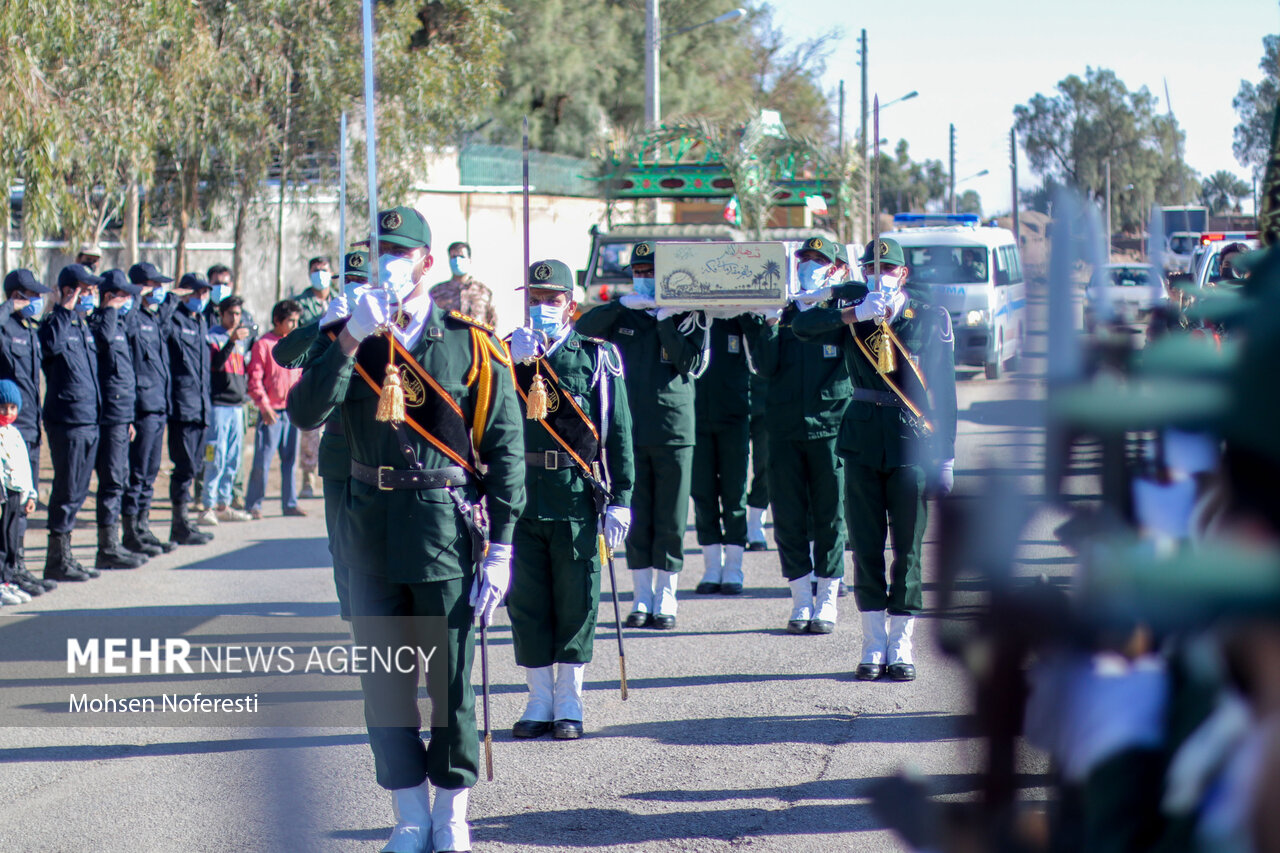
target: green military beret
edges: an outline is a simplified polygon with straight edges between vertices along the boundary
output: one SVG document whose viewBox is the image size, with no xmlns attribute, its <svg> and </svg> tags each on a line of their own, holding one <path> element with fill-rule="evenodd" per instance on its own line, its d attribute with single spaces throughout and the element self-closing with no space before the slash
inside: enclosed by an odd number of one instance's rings
<svg viewBox="0 0 1280 853">
<path fill-rule="evenodd" d="M 575 278 L 573 273 L 567 265 L 561 261 L 553 259 L 548 259 L 535 262 L 529 268 L 527 274 L 527 287 L 564 292 L 572 292 L 575 284 Z"/>
<path fill-rule="evenodd" d="M 416 209 L 406 206 L 399 206 L 388 210 L 381 211 L 378 215 L 378 238 L 380 242 L 407 248 L 431 247 L 431 232 L 427 221 Z M 355 245 L 369 245 L 367 239 Z"/>
<path fill-rule="evenodd" d="M 905 255 L 901 247 L 895 240 L 888 238 L 879 238 L 880 261 L 884 264 L 894 266 L 906 266 Z M 873 264 L 875 260 L 876 240 L 867 243 L 860 261 L 863 266 Z"/>
<path fill-rule="evenodd" d="M 656 244 L 651 241 L 641 241 L 636 243 L 632 246 L 630 265 L 633 266 L 637 264 L 653 264 L 655 261 Z"/>
<path fill-rule="evenodd" d="M 345 254 L 344 259 L 343 273 L 346 278 L 361 277 L 368 279 L 371 274 L 369 253 L 358 250 Z"/>
<path fill-rule="evenodd" d="M 805 241 L 797 252 L 808 250 L 819 254 L 831 263 L 848 263 L 847 249 L 843 243 L 818 236 L 814 236 Z"/>
</svg>

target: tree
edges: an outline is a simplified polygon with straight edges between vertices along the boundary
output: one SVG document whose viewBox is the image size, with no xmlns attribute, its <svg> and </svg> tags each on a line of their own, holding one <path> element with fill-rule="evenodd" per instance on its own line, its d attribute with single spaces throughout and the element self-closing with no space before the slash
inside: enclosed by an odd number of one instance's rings
<svg viewBox="0 0 1280 853">
<path fill-rule="evenodd" d="M 948 182 L 945 168 L 939 160 L 913 161 L 910 156 L 908 142 L 902 138 L 897 144 L 892 155 L 881 151 L 879 163 L 880 199 L 879 212 L 893 214 L 908 212 L 923 212 L 930 201 L 941 201 L 945 198 Z M 874 182 L 876 176 L 872 173 L 868 178 Z"/>
<path fill-rule="evenodd" d="M 960 193 L 957 197 L 957 212 L 960 213 L 982 215 L 982 207 L 979 192 L 969 189 Z"/>
<path fill-rule="evenodd" d="M 1183 162 L 1180 154 L 1185 136 L 1173 116 L 1156 114 L 1156 100 L 1145 87 L 1132 93 L 1110 70 L 1088 68 L 1084 80 L 1074 74 L 1057 83 L 1057 96 L 1035 95 L 1029 103 L 1015 107 L 1015 126 L 1024 146 L 1032 172 L 1042 177 L 1055 179 L 1082 192 L 1099 204 L 1105 203 L 1105 169 L 1110 164 L 1112 186 L 1129 188 L 1127 192 L 1113 193 L 1113 222 L 1123 230 L 1140 230 L 1146 223 L 1148 203 L 1176 204 L 1191 201 L 1194 193 L 1193 173 Z"/>
<path fill-rule="evenodd" d="M 1270 153 L 1272 125 L 1277 103 L 1280 98 L 1280 35 L 1268 35 L 1263 38 L 1263 56 L 1258 65 L 1264 77 L 1256 84 L 1242 80 L 1237 94 L 1233 100 L 1233 107 L 1241 120 L 1234 130 L 1233 152 L 1239 163 L 1253 169 L 1255 177 L 1259 177 Z"/>
<path fill-rule="evenodd" d="M 1217 214 L 1232 211 L 1239 212 L 1241 200 L 1251 194 L 1251 187 L 1237 176 L 1225 170 L 1219 170 L 1201 182 L 1200 200 L 1203 205 L 1209 208 L 1212 213 Z"/>
</svg>

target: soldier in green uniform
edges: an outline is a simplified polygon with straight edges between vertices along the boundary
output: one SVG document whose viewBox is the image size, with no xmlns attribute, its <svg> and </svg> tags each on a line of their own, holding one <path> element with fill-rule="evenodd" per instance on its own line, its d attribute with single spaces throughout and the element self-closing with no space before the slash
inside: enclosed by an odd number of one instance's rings
<svg viewBox="0 0 1280 853">
<path fill-rule="evenodd" d="M 694 449 L 691 492 L 694 508 L 697 540 L 703 551 L 704 574 L 695 591 L 700 594 L 740 594 L 743 587 L 743 556 L 747 541 L 746 489 L 750 436 L 750 380 L 752 373 L 744 330 L 757 330 L 764 322 L 757 314 L 745 314 L 738 317 L 711 320 L 711 350 L 706 371 L 696 382 L 696 444 Z"/>
<path fill-rule="evenodd" d="M 768 390 L 768 380 L 757 374 L 752 374 L 750 385 L 751 409 L 749 422 L 751 449 L 751 480 L 747 500 L 747 551 L 762 551 L 768 549 L 764 526 L 769 505 L 768 479 L 767 474 L 769 467 L 767 421 L 766 414 Z"/>
<path fill-rule="evenodd" d="M 546 259 L 530 266 L 527 281 L 531 327 L 517 327 L 510 339 L 517 391 L 525 411 L 526 507 L 515 528 L 513 581 L 508 601 L 517 664 L 526 668 L 530 697 L 512 735 L 531 739 L 551 731 L 556 739 L 577 739 L 583 732 L 583 682 L 586 663 L 591 662 L 601 583 L 599 535 L 603 534 L 610 554 L 624 543 L 629 525 L 633 469 L 630 414 L 620 355 L 612 344 L 583 336 L 568 325 L 578 305 L 573 298 L 574 274 L 565 263 Z M 543 418 L 530 418 L 530 395 L 539 386 L 545 388 L 546 412 Z"/>
<path fill-rule="evenodd" d="M 429 224 L 413 207 L 397 207 L 378 216 L 377 285 L 354 297 L 350 316 L 330 346 L 318 343 L 289 399 L 288 415 L 302 428 L 318 428 L 339 409 L 352 458 L 333 537 L 337 559 L 349 568 L 352 627 L 357 645 L 398 648 L 435 645 L 429 673 L 433 709 L 430 742 L 424 746 L 416 701 L 419 672 L 416 656 L 389 669 L 373 666 L 361 677 L 369 735 L 380 786 L 391 790 L 398 823 L 385 851 L 471 850 L 466 810 L 469 789 L 476 781 L 479 749 L 471 675 L 475 618 L 487 625 L 510 584 L 511 538 L 525 498 L 523 428 L 504 345 L 486 327 L 459 314 L 443 312 L 429 300 L 427 272 L 432 265 Z M 379 386 L 394 373 L 403 389 L 404 421 L 398 421 L 392 383 Z M 478 510 L 482 492 L 489 523 L 487 548 Z M 390 421 L 376 419 L 380 407 Z"/>
<path fill-rule="evenodd" d="M 342 280 L 339 284 L 339 294 L 330 299 L 324 314 L 313 322 L 298 328 L 275 346 L 271 356 L 283 367 L 302 367 L 311 348 L 324 329 L 329 329 L 349 316 L 352 293 L 354 289 L 367 283 L 370 272 L 368 253 L 362 249 L 345 254 Z M 350 473 L 350 454 L 344 433 L 340 410 L 335 410 L 325 423 L 319 446 L 318 472 L 321 479 L 325 504 L 325 518 L 331 556 L 335 554 L 333 536 L 344 489 Z M 348 569 L 334 557 L 334 577 L 341 618 L 350 622 Z"/>
<path fill-rule="evenodd" d="M 930 301 L 928 288 L 912 286 L 901 246 L 891 239 L 882 239 L 877 260 L 874 240 L 860 259 L 868 284 L 851 283 L 835 289 L 832 302 L 796 318 L 796 336 L 820 344 L 837 334 L 854 388 L 840 429 L 839 450 L 844 463 L 846 518 L 856 560 L 855 599 L 863 617 L 863 655 L 855 677 L 871 681 L 887 673 L 892 680 L 907 681 L 916 678 L 911 647 L 915 616 L 922 611 L 921 554 L 927 518 L 926 491 L 930 486 L 939 494 L 949 493 L 952 484 L 957 411 L 954 371 L 954 337 L 948 312 Z M 892 529 L 893 563 L 887 581 L 883 548 Z M 892 351 L 892 358 L 881 354 L 882 348 Z"/>
<path fill-rule="evenodd" d="M 834 630 L 840 580 L 844 575 L 840 460 L 836 451 L 836 439 L 850 390 L 849 377 L 841 349 L 842 331 L 836 328 L 806 342 L 798 337 L 796 323 L 829 295 L 831 285 L 847 281 L 848 265 L 844 245 L 813 236 L 796 253 L 801 290 L 784 309 L 778 323 L 766 326 L 754 341 L 757 370 L 768 380 L 767 427 L 769 442 L 769 490 L 774 516 L 774 530 L 783 575 L 791 589 L 792 611 L 786 629 L 792 633 L 829 633 Z M 816 595 L 811 584 L 817 582 Z"/>
<path fill-rule="evenodd" d="M 654 243 L 644 241 L 633 245 L 631 259 L 634 293 L 596 307 L 576 321 L 578 333 L 612 342 L 621 352 L 633 422 L 635 472 L 632 525 L 626 544 L 627 561 L 634 577 L 634 607 L 627 620 L 628 626 L 673 629 L 676 623 L 678 574 L 683 561 L 683 535 L 687 520 L 695 431 L 695 378 L 705 360 L 701 347 L 703 332 L 688 322 L 690 316 L 658 309 L 654 302 Z"/>
</svg>

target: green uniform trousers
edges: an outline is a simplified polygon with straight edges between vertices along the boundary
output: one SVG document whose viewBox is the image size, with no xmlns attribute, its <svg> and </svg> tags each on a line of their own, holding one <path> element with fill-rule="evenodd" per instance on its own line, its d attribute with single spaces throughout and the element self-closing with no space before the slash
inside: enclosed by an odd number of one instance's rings
<svg viewBox="0 0 1280 853">
<path fill-rule="evenodd" d="M 860 611 L 887 611 L 894 615 L 916 615 L 923 611 L 922 582 L 922 553 L 924 533 L 927 524 L 926 475 L 923 466 L 911 465 L 883 469 L 862 464 L 851 456 L 844 458 L 847 525 L 854 547 L 856 570 L 854 590 L 857 605 Z M 891 530 L 894 555 L 890 573 L 887 581 L 884 554 L 887 535 Z"/>
<path fill-rule="evenodd" d="M 635 482 L 632 500 L 632 523 L 626 543 L 626 555 L 629 567 L 633 569 L 654 568 L 670 572 L 678 572 L 682 569 L 683 537 L 687 522 L 694 446 L 635 446 Z"/>
<path fill-rule="evenodd" d="M 826 438 L 795 440 L 774 440 L 770 442 L 769 490 L 772 501 L 774 531 L 784 576 L 788 581 L 803 577 L 812 571 L 816 577 L 838 578 L 843 576 L 844 535 L 840 524 L 841 506 L 841 461 L 836 452 L 836 436 Z"/>
<path fill-rule="evenodd" d="M 538 668 L 558 663 L 590 663 L 592 656 L 601 582 L 595 521 L 539 520 L 522 518 L 517 522 L 513 541 L 514 561 L 512 584 L 507 601 L 512 627 L 516 663 L 521 667 Z"/>
<path fill-rule="evenodd" d="M 770 465 L 768 434 L 765 414 L 751 414 L 749 422 L 752 478 L 746 504 L 751 508 L 764 509 L 768 508 L 770 501 L 767 473 Z"/>
<path fill-rule="evenodd" d="M 750 443 L 749 420 L 745 417 L 712 429 L 697 429 L 693 460 L 691 493 L 694 507 L 696 532 L 699 545 L 725 544 L 745 547 L 747 534 L 746 508 L 747 468 Z"/>
<path fill-rule="evenodd" d="M 341 420 L 337 418 L 336 425 L 332 420 L 326 426 L 320 442 L 320 455 L 319 472 L 322 482 L 328 545 L 333 563 L 335 588 L 340 608 L 340 616 L 345 621 L 350 621 L 349 582 L 349 569 L 334 556 L 334 534 L 337 529 L 337 519 L 343 503 L 343 494 L 350 471 L 350 453 L 345 437 L 341 432 Z"/>
<path fill-rule="evenodd" d="M 378 576 L 353 571 L 350 575 L 352 626 L 356 644 L 378 647 L 440 643 L 430 660 L 428 678 L 431 701 L 444 703 L 433 707 L 429 744 L 423 745 L 418 707 L 418 686 L 421 679 L 420 659 L 410 673 L 377 671 L 360 675 L 365 700 L 365 716 L 379 785 L 391 790 L 419 785 L 426 778 L 437 787 L 454 789 L 474 786 L 477 778 L 479 745 L 471 674 L 474 651 L 473 609 L 469 604 L 469 580 L 465 578 L 416 583 L 395 583 Z M 434 617 L 421 623 L 433 626 L 414 636 L 415 617 Z"/>
</svg>

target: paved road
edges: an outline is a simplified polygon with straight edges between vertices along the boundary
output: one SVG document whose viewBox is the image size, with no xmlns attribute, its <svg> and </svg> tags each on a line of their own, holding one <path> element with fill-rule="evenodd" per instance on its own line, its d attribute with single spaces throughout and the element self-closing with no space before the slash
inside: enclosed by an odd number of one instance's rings
<svg viewBox="0 0 1280 853">
<path fill-rule="evenodd" d="M 831 636 L 790 636 L 784 630 L 790 602 L 773 551 L 747 555 L 745 593 L 737 598 L 694 596 L 701 564 L 690 525 L 677 631 L 630 631 L 627 636 L 631 698 L 620 701 L 613 632 L 602 627 L 587 678 L 587 737 L 577 742 L 514 742 L 508 731 L 523 707 L 523 680 L 511 657 L 509 624 L 502 613 L 490 637 L 497 781 L 474 788 L 471 813 L 477 850 L 815 851 L 904 849 L 873 812 L 867 794 L 876 781 L 908 766 L 928 775 L 939 799 L 969 799 L 977 789 L 982 746 L 973 736 L 966 676 L 934 643 L 938 620 L 925 616 L 917 633 L 919 681 L 903 685 L 852 681 L 861 638 L 851 598 L 843 599 L 840 625 Z M 365 851 L 378 849 L 392 822 L 389 800 L 377 786 L 351 680 L 330 696 L 342 725 L 310 728 L 184 727 L 12 727 L 0 729 L 0 849 L 32 851 Z M 320 501 L 310 501 L 311 517 L 222 525 L 210 546 L 180 549 L 132 572 L 114 572 L 87 584 L 67 585 L 27 606 L 0 609 L 0 661 L 8 708 L 40 685 L 12 676 L 16 662 L 60 662 L 66 635 L 189 636 L 198 641 L 340 643 L 345 636 L 332 595 Z M 1013 377 L 993 383 L 967 373 L 960 385 L 961 414 L 957 482 L 960 496 L 983 492 L 984 474 L 1014 472 L 1029 491 L 1032 519 L 1022 533 L 1018 572 L 1063 577 L 1071 571 L 1070 557 L 1051 532 L 1063 517 L 1037 500 L 1043 432 L 1034 425 L 1042 359 L 1032 356 Z M 1033 754 L 1023 759 L 1023 798 L 1043 800 L 1044 767 Z M 926 606 L 937 598 L 932 554 L 926 564 Z M 1068 483 L 1083 495 L 1090 487 L 1087 468 Z M 1044 337 L 1033 333 L 1028 343 L 1033 355 L 1043 355 Z M 50 679 L 63 694 L 74 678 Z M 606 598 L 600 620 L 613 620 Z"/>
</svg>

